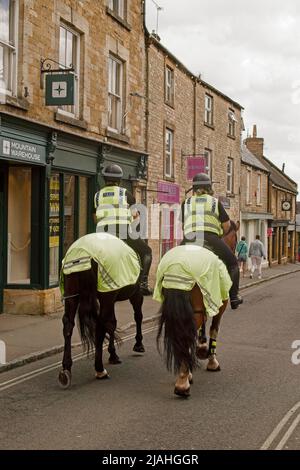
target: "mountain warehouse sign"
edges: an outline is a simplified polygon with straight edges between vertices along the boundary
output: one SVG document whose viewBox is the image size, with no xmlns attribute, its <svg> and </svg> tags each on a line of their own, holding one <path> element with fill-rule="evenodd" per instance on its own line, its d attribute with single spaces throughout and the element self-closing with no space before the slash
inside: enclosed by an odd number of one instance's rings
<svg viewBox="0 0 300 470">
<path fill-rule="evenodd" d="M 12 159 L 40 164 L 46 164 L 46 151 L 45 147 L 38 145 L 2 137 L 0 140 L 0 151 L 1 157 Z"/>
</svg>

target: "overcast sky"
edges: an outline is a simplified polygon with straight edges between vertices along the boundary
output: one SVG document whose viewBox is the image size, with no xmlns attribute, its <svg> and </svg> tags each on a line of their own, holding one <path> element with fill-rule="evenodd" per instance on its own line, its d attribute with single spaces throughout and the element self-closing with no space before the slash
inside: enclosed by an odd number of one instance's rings
<svg viewBox="0 0 300 470">
<path fill-rule="evenodd" d="M 285 173 L 296 181 L 300 193 L 300 0 L 253 0 L 246 2 L 239 0 L 155 0 L 156 4 L 163 8 L 158 14 L 158 31 L 162 44 L 166 47 L 194 74 L 201 74 L 202 78 L 239 103 L 244 107 L 245 139 L 247 131 L 252 133 L 253 124 L 257 124 L 258 136 L 265 139 L 265 155 L 280 168 L 285 161 Z M 150 32 L 156 30 L 157 18 L 157 9 L 152 0 L 146 0 L 147 26 Z"/>
</svg>

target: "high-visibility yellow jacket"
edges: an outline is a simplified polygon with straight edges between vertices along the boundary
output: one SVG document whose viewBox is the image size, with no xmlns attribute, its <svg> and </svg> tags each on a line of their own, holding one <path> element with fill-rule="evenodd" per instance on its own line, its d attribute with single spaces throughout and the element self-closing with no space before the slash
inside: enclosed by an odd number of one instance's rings
<svg viewBox="0 0 300 470">
<path fill-rule="evenodd" d="M 140 274 L 140 264 L 137 254 L 124 242 L 118 238 L 108 233 L 93 233 L 81 237 L 70 246 L 62 262 L 60 285 L 62 295 L 64 295 L 63 274 L 70 274 L 91 269 L 91 259 L 98 263 L 98 279 L 97 290 L 100 292 L 110 292 L 136 283 Z"/>
<path fill-rule="evenodd" d="M 94 202 L 96 210 L 97 225 L 101 227 L 102 226 L 113 225 L 129 225 L 132 219 L 131 214 L 127 200 L 126 189 L 118 186 L 107 186 L 98 191 L 95 195 Z"/>
<path fill-rule="evenodd" d="M 218 200 L 208 194 L 204 194 L 199 196 L 195 195 L 187 199 L 184 204 L 184 235 L 188 235 L 190 233 L 198 231 L 203 231 L 215 233 L 219 236 L 222 236 L 223 232 L 221 223 L 219 219 Z"/>
<path fill-rule="evenodd" d="M 175 289 L 190 291 L 197 284 L 201 290 L 207 315 L 212 316 L 218 314 L 219 309 L 222 305 L 223 301 L 229 298 L 229 293 L 232 283 L 225 265 L 214 253 L 200 246 L 193 244 L 178 246 L 168 251 L 162 258 L 157 268 L 156 281 L 153 298 L 161 303 L 164 301 L 162 288 Z"/>
</svg>

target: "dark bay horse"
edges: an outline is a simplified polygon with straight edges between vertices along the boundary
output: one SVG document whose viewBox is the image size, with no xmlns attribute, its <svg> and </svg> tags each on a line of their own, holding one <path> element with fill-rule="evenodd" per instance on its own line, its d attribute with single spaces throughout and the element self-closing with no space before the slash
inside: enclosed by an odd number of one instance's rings
<svg viewBox="0 0 300 470">
<path fill-rule="evenodd" d="M 197 283 L 193 283 L 193 287 L 189 290 L 167 288 L 163 288 L 162 292 L 164 298 L 161 309 L 161 314 L 159 320 L 159 328 L 157 336 L 157 343 L 160 350 L 159 342 L 164 328 L 164 335 L 163 342 L 165 359 L 168 370 L 173 370 L 177 375 L 175 386 L 174 393 L 181 396 L 186 397 L 190 395 L 190 385 L 192 382 L 192 371 L 196 367 L 198 359 L 208 359 L 207 370 L 214 372 L 220 370 L 220 366 L 216 356 L 216 343 L 222 316 L 226 309 L 228 303 L 229 289 L 226 296 L 220 291 L 221 304 L 212 317 L 209 345 L 207 343 L 205 332 L 205 325 L 207 318 L 207 313 L 202 291 Z M 231 221 L 230 228 L 223 238 L 227 245 L 234 251 L 237 243 L 237 237 L 236 233 L 239 228 L 239 222 L 235 223 Z M 218 271 L 219 267 L 215 264 L 221 261 L 213 254 L 211 269 Z M 222 276 L 229 276 L 225 266 L 222 262 L 221 268 L 224 269 Z M 168 267 L 165 274 L 168 275 Z M 192 277 L 189 282 L 193 282 Z"/>
<path fill-rule="evenodd" d="M 104 339 L 108 334 L 109 338 L 108 351 L 110 355 L 108 360 L 113 365 L 121 362 L 116 352 L 114 342 L 117 323 L 115 313 L 115 302 L 129 300 L 133 307 L 136 326 L 136 342 L 132 350 L 141 353 L 145 351 L 143 344 L 142 327 L 143 316 L 142 312 L 143 298 L 139 285 L 139 277 L 137 277 L 136 254 L 122 241 L 113 236 L 113 247 L 110 253 L 107 253 L 108 243 L 111 243 L 111 235 L 105 234 L 92 234 L 82 237 L 70 247 L 64 260 L 68 260 L 68 254 L 72 252 L 72 247 L 79 243 L 85 248 L 79 252 L 80 256 L 72 262 L 74 266 L 82 261 L 82 271 L 79 264 L 75 272 L 64 274 L 62 269 L 61 277 L 63 288 L 62 288 L 65 304 L 63 319 L 64 351 L 62 365 L 62 369 L 59 374 L 59 382 L 62 388 L 68 388 L 71 384 L 71 370 L 72 366 L 71 345 L 72 334 L 75 323 L 76 314 L 78 314 L 79 330 L 83 346 L 88 352 L 95 347 L 95 363 L 96 379 L 102 379 L 108 378 L 108 373 L 103 365 L 102 352 Z M 123 265 L 124 270 L 135 270 L 135 275 L 130 277 L 136 281 L 118 289 L 108 290 L 104 292 L 99 292 L 99 269 L 103 271 L 104 267 L 94 259 L 95 249 L 99 260 L 105 253 L 111 264 L 117 267 L 116 272 L 121 272 Z M 116 281 L 111 279 L 109 269 L 102 276 L 112 284 Z M 122 265 L 123 249 L 127 257 Z M 96 250 L 99 237 L 99 254 Z M 86 263 L 90 264 L 90 269 L 85 269 L 89 267 Z M 65 262 L 65 267 L 69 265 Z"/>
</svg>

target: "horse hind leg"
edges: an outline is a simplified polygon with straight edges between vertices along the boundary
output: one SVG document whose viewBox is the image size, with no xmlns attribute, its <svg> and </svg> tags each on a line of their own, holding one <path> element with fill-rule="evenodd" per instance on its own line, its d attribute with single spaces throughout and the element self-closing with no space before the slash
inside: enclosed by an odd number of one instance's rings
<svg viewBox="0 0 300 470">
<path fill-rule="evenodd" d="M 133 296 L 130 297 L 130 302 L 134 310 L 134 317 L 136 325 L 136 333 L 135 340 L 136 340 L 135 344 L 133 348 L 133 351 L 140 353 L 144 353 L 145 352 L 145 348 L 143 344 L 142 326 L 143 316 L 142 310 L 143 300 L 143 296 L 140 291 L 139 289 L 138 289 Z"/>
<path fill-rule="evenodd" d="M 108 347 L 109 359 L 109 363 L 113 365 L 120 364 L 122 363 L 117 353 L 116 354 L 115 341 L 115 336 L 114 332 L 111 332 L 109 336 L 109 343 Z M 116 321 L 115 323 L 115 327 L 114 330 L 116 327 Z"/>
<path fill-rule="evenodd" d="M 64 346 L 64 351 L 62 365 L 62 369 L 59 373 L 59 378 L 58 376 L 59 385 L 64 389 L 68 389 L 71 385 L 71 371 L 72 365 L 71 344 L 71 340 L 75 321 L 75 317 L 79 302 L 78 297 L 75 297 L 70 299 L 66 299 L 65 304 L 65 312 L 62 320 L 63 324 Z"/>
<path fill-rule="evenodd" d="M 210 338 L 209 345 L 208 358 L 207 371 L 212 372 L 216 372 L 221 370 L 220 365 L 217 359 L 216 352 L 217 338 L 219 330 L 221 318 L 225 310 L 227 305 L 227 301 L 225 301 L 221 307 L 218 315 L 214 316 L 212 320 L 212 324 L 210 330 Z"/>
<path fill-rule="evenodd" d="M 180 370 L 175 383 L 174 394 L 178 395 L 178 396 L 186 398 L 190 396 L 190 386 L 193 382 L 193 379 L 192 374 L 189 370 L 185 365 L 181 365 Z"/>
</svg>

